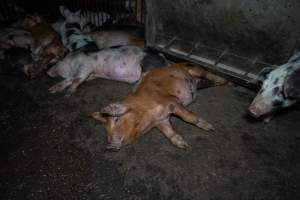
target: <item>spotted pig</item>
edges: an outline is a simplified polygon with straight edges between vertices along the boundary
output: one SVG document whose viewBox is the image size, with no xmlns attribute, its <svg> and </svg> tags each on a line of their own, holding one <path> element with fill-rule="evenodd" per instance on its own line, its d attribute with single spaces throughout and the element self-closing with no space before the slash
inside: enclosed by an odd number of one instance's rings
<svg viewBox="0 0 300 200">
<path fill-rule="evenodd" d="M 60 28 L 60 32 L 64 46 L 71 52 L 81 48 L 87 48 L 91 51 L 95 51 L 99 49 L 93 39 L 89 36 L 82 33 L 82 30 L 86 23 L 86 21 L 82 20 L 80 16 L 80 11 L 74 12 L 72 12 L 68 9 L 63 6 L 60 6 L 60 11 L 62 15 L 63 15 L 65 19 L 64 23 L 62 23 Z"/>
<path fill-rule="evenodd" d="M 134 83 L 140 79 L 142 72 L 148 71 L 152 68 L 166 66 L 167 62 L 164 57 L 161 56 L 152 52 L 148 52 L 136 46 L 121 46 L 119 47 L 113 47 L 90 53 L 91 52 L 80 51 L 74 52 L 68 55 L 61 61 L 48 70 L 48 75 L 52 77 L 60 76 L 64 78 L 65 80 L 55 85 L 49 89 L 51 93 L 61 92 L 68 87 L 68 94 L 75 92 L 78 86 L 83 82 L 88 79 L 88 80 L 99 77 L 117 81 L 122 81 L 130 83 Z"/>
<path fill-rule="evenodd" d="M 265 123 L 269 121 L 274 112 L 282 108 L 288 107 L 298 102 L 300 98 L 300 51 L 291 57 L 286 64 L 281 65 L 274 69 L 266 69 L 262 71 L 259 77 L 263 82 L 260 90 L 255 98 L 249 108 L 250 113 L 254 118 L 262 117 L 265 119 Z"/>
</svg>

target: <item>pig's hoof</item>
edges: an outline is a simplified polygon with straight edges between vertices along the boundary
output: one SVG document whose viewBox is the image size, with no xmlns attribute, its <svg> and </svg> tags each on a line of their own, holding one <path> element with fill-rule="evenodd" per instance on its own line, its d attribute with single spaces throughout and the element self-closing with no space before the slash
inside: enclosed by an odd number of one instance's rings
<svg viewBox="0 0 300 200">
<path fill-rule="evenodd" d="M 74 88 L 68 88 L 66 91 L 66 95 L 64 96 L 68 97 L 72 96 L 76 91 L 76 89 Z"/>
<path fill-rule="evenodd" d="M 207 131 L 214 131 L 215 129 L 211 124 L 207 123 L 207 125 L 206 123 L 204 127 L 203 125 L 203 129 Z"/>
<path fill-rule="evenodd" d="M 48 90 L 49 92 L 53 94 L 57 93 L 61 91 L 60 88 L 54 85 L 55 86 L 50 87 Z"/>
<path fill-rule="evenodd" d="M 64 96 L 67 98 L 71 97 L 73 94 L 73 92 L 67 91 Z"/>
<path fill-rule="evenodd" d="M 107 146 L 106 146 L 105 150 L 108 151 L 117 152 L 121 149 L 119 148 L 121 147 L 117 146 L 111 144 Z"/>
<path fill-rule="evenodd" d="M 237 86 L 234 82 L 229 82 L 231 81 L 227 82 L 227 85 L 230 86 L 234 87 Z"/>
<path fill-rule="evenodd" d="M 56 92 L 58 91 L 54 88 L 52 87 L 47 90 L 52 94 L 58 93 Z"/>
<path fill-rule="evenodd" d="M 171 138 L 171 142 L 177 147 L 183 149 L 185 149 L 189 147 L 189 146 L 185 140 L 179 135 L 176 135 Z"/>
<path fill-rule="evenodd" d="M 268 116 L 264 118 L 263 121 L 266 125 L 267 124 L 272 120 L 273 116 Z"/>
</svg>

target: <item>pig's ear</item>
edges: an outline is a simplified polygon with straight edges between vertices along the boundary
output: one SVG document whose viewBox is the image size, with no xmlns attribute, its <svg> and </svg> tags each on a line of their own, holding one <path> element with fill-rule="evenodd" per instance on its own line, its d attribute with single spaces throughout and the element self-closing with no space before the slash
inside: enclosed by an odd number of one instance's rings
<svg viewBox="0 0 300 200">
<path fill-rule="evenodd" d="M 283 88 L 284 96 L 288 98 L 291 98 L 300 99 L 300 69 L 294 72 L 289 76 L 286 78 L 284 83 Z"/>
<path fill-rule="evenodd" d="M 125 105 L 121 103 L 120 103 L 116 102 L 118 103 L 113 103 L 103 108 L 100 112 L 103 114 L 107 114 L 111 116 L 117 117 L 122 115 L 128 111 L 128 107 Z"/>
<path fill-rule="evenodd" d="M 37 24 L 36 23 L 36 22 L 32 16 L 28 15 L 27 15 L 23 23 L 25 27 L 31 27 Z"/>
<path fill-rule="evenodd" d="M 36 23 L 40 23 L 44 21 L 43 20 L 42 17 L 37 14 L 33 15 L 32 14 L 32 18 Z"/>
<path fill-rule="evenodd" d="M 66 8 L 62 5 L 60 5 L 59 10 L 60 8 L 60 12 L 62 15 L 63 16 L 66 18 L 70 15 L 71 12 Z"/>
<path fill-rule="evenodd" d="M 272 67 L 267 67 L 265 68 L 264 68 L 260 71 L 256 80 L 258 82 L 262 82 L 267 78 L 269 73 L 273 70 L 275 69 Z"/>
<path fill-rule="evenodd" d="M 81 10 L 79 10 L 75 12 L 76 17 L 77 16 L 80 16 L 81 12 Z"/>
<path fill-rule="evenodd" d="M 91 112 L 91 117 L 92 117 L 97 120 L 101 122 L 102 123 L 107 123 L 107 119 L 99 112 L 93 112 L 92 114 Z"/>
</svg>

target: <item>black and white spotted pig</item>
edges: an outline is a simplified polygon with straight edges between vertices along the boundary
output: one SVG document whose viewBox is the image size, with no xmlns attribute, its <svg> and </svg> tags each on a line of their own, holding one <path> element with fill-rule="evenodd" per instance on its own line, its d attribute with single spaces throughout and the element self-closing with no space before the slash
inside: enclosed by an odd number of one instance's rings
<svg viewBox="0 0 300 200">
<path fill-rule="evenodd" d="M 299 101 L 300 97 L 300 51 L 291 57 L 288 62 L 272 70 L 268 69 L 263 70 L 259 78 L 261 78 L 263 82 L 262 87 L 253 101 L 249 109 L 251 115 L 256 118 L 260 117 L 264 117 L 266 123 L 270 120 L 273 113 L 277 110 L 283 108 L 288 107 L 294 104 Z"/>
<path fill-rule="evenodd" d="M 78 51 L 72 53 L 68 55 L 61 61 L 48 70 L 48 76 L 55 77 L 59 76 L 64 78 L 65 80 L 55 85 L 49 89 L 51 93 L 61 92 L 68 87 L 68 94 L 74 93 L 79 85 L 86 80 L 90 80 L 98 77 L 118 81 L 133 83 L 139 80 L 143 72 L 148 71 L 156 67 L 166 66 L 168 64 L 164 57 L 151 51 L 146 51 L 136 46 L 127 46 L 113 47 L 101 50 L 91 53 L 90 52 Z"/>
<path fill-rule="evenodd" d="M 60 11 L 63 16 L 64 16 L 65 20 L 65 21 L 61 24 L 59 33 L 61 34 L 63 44 L 70 52 L 83 48 L 89 49 L 90 51 L 94 51 L 98 50 L 97 44 L 96 43 L 90 36 L 86 35 L 85 36 L 82 32 L 83 27 L 85 26 L 87 22 L 86 21 L 81 19 L 80 15 L 80 11 L 74 12 L 72 12 L 68 9 L 63 6 L 60 6 Z"/>
</svg>

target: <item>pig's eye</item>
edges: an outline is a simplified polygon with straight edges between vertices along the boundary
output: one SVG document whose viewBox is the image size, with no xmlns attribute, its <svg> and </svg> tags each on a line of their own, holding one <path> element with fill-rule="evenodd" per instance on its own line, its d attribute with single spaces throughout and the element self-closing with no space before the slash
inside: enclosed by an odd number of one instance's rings
<svg viewBox="0 0 300 200">
<path fill-rule="evenodd" d="M 280 97 L 284 97 L 284 92 L 282 91 L 277 95 Z"/>
<path fill-rule="evenodd" d="M 115 117 L 114 120 L 115 124 L 116 123 L 119 121 L 119 117 Z"/>
<path fill-rule="evenodd" d="M 279 92 L 279 87 L 275 87 L 273 90 L 273 96 L 276 96 L 280 94 L 278 94 Z"/>
</svg>

